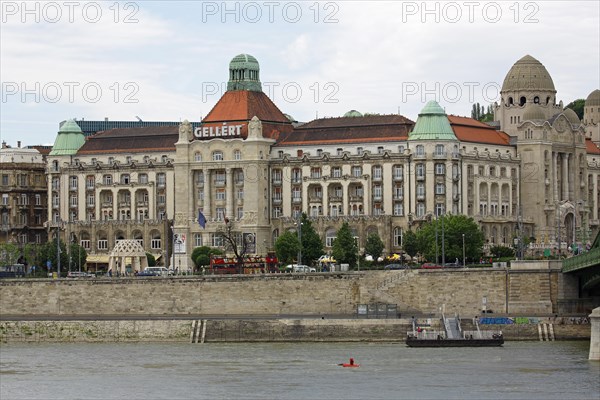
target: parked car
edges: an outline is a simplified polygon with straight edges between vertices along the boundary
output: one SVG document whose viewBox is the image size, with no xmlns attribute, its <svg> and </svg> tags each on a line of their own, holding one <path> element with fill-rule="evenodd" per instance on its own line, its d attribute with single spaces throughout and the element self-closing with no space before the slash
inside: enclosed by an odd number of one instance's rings
<svg viewBox="0 0 600 400">
<path fill-rule="evenodd" d="M 442 266 L 434 263 L 426 263 L 422 264 L 421 268 L 426 269 L 439 269 L 443 268 Z"/>
<path fill-rule="evenodd" d="M 146 269 L 138 273 L 137 274 L 136 276 L 139 277 L 156 276 L 160 276 L 160 273 L 156 271 Z"/>
<path fill-rule="evenodd" d="M 384 266 L 384 270 L 396 270 L 407 269 L 407 266 L 402 264 L 394 263 L 392 263 Z"/>
<path fill-rule="evenodd" d="M 77 271 L 69 271 L 67 275 L 67 278 L 91 278 L 96 276 L 93 274 L 82 271 L 81 272 Z"/>
<path fill-rule="evenodd" d="M 165 276 L 174 274 L 173 273 L 173 271 L 171 270 L 166 269 L 168 268 L 155 266 L 153 267 L 147 267 L 141 272 L 146 271 L 151 271 L 156 273 L 156 275 Z"/>
<path fill-rule="evenodd" d="M 286 273 L 291 272 L 298 273 L 303 272 L 301 273 L 316 272 L 316 270 L 314 267 L 310 267 L 306 265 L 304 265 L 290 264 L 285 267 L 285 271 Z"/>
</svg>

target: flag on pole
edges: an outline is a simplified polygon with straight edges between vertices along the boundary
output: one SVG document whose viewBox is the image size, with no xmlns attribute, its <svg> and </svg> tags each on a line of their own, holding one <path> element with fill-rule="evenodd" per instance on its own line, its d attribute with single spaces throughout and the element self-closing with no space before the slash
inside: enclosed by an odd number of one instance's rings
<svg viewBox="0 0 600 400">
<path fill-rule="evenodd" d="M 199 211 L 198 218 L 198 222 L 200 226 L 204 229 L 205 229 L 206 222 L 206 218 L 205 217 L 201 211 Z"/>
</svg>

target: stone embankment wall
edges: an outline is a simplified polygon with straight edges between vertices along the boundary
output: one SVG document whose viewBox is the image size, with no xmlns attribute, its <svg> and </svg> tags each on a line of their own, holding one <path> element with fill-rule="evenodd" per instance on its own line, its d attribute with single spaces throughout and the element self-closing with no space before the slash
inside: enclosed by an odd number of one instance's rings
<svg viewBox="0 0 600 400">
<path fill-rule="evenodd" d="M 198 335 L 203 331 L 199 329 L 204 323 L 204 343 L 219 342 L 282 342 L 305 341 L 311 342 L 360 341 L 372 341 L 403 342 L 412 327 L 410 319 L 347 320 L 307 319 L 252 320 L 157 320 L 119 321 L 0 321 L 0 342 L 6 343 L 23 342 L 190 342 L 198 343 L 202 341 Z M 540 340 L 538 324 L 514 324 L 512 325 L 481 325 L 482 330 L 502 331 L 506 340 Z M 586 324 L 553 324 L 553 332 L 555 340 L 590 339 L 590 324 Z M 433 319 L 426 329 L 438 330 L 442 329 L 438 320 Z M 468 320 L 463 322 L 463 330 L 475 330 L 473 326 Z"/>
<path fill-rule="evenodd" d="M 546 270 L 516 271 L 489 269 L 371 271 L 348 273 L 274 274 L 242 276 L 223 276 L 156 278 L 115 278 L 43 280 L 29 279 L 0 281 L 0 319 L 33 315 L 56 316 L 104 316 L 108 315 L 143 316 L 168 315 L 196 318 L 215 316 L 289 316 L 354 315 L 359 304 L 380 303 L 397 304 L 401 314 L 439 314 L 442 310 L 447 314 L 459 313 L 467 318 L 481 313 L 484 300 L 487 309 L 497 313 L 529 315 L 553 314 L 557 312 L 556 305 L 575 282 L 565 280 L 560 272 Z"/>
</svg>

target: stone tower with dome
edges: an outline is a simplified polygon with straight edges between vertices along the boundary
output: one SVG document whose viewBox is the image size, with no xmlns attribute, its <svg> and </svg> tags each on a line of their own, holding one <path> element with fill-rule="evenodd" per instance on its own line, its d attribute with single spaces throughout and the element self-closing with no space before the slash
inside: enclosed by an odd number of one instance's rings
<svg viewBox="0 0 600 400">
<path fill-rule="evenodd" d="M 600 90 L 597 89 L 590 93 L 585 102 L 583 122 L 586 133 L 586 137 L 592 140 L 595 144 L 600 146 Z"/>
<path fill-rule="evenodd" d="M 556 91 L 552 78 L 542 63 L 527 54 L 515 63 L 506 75 L 502 86 L 500 104 L 495 104 L 495 119 L 499 122 L 500 130 L 509 134 L 521 158 L 521 210 L 523 217 L 533 219 L 538 241 L 573 243 L 575 235 L 580 242 L 585 232 L 589 231 L 590 205 L 589 192 L 587 186 L 588 167 L 584 127 L 574 110 L 563 108 L 563 102 L 556 103 Z"/>
</svg>

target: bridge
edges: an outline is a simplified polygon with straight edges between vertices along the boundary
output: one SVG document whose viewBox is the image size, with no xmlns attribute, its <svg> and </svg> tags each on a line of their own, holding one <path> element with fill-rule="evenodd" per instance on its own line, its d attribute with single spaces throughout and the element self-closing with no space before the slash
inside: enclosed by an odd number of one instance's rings
<svg viewBox="0 0 600 400">
<path fill-rule="evenodd" d="M 600 231 L 596 237 L 589 251 L 585 253 L 563 260 L 562 265 L 562 272 L 566 274 L 571 274 L 577 276 L 580 282 L 580 296 L 585 295 L 589 297 L 600 297 Z"/>
</svg>

